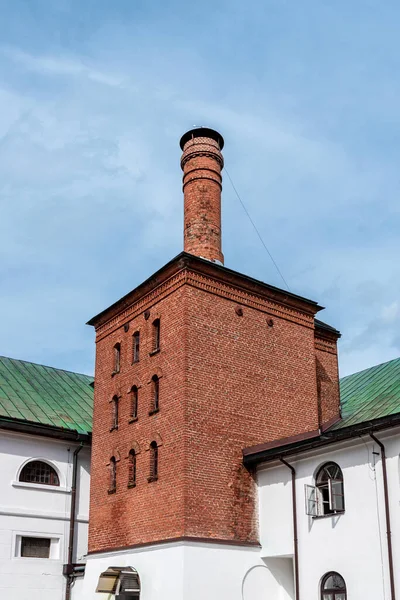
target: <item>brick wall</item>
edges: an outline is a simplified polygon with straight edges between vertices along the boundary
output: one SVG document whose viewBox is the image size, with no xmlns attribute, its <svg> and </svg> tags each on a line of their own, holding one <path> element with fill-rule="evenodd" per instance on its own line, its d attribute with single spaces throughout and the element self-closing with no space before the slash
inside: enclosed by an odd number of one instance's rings
<svg viewBox="0 0 400 600">
<path fill-rule="evenodd" d="M 242 448 L 316 429 L 321 419 L 338 410 L 338 398 L 331 392 L 318 403 L 314 331 L 316 306 L 259 283 L 249 282 L 244 277 L 196 258 L 181 255 L 139 288 L 94 320 L 97 334 L 89 550 L 96 551 L 185 536 L 241 542 L 256 542 L 257 534 L 254 480 L 242 465 Z M 159 443 L 159 480 L 149 484 L 149 444 L 155 438 Z M 153 415 L 148 414 L 151 401 L 151 376 L 160 375 L 160 411 Z M 137 486 L 128 489 L 128 453 L 131 448 L 137 449 Z M 108 494 L 108 462 L 112 455 L 118 457 L 116 494 Z M 130 388 L 135 384 L 139 387 L 138 421 L 129 422 Z M 116 394 L 120 397 L 119 429 L 110 433 L 111 415 L 110 399 Z M 161 319 L 161 352 L 152 355 L 152 322 L 156 317 Z M 334 384 L 334 354 L 317 349 L 320 362 Z M 132 365 L 132 335 L 137 330 L 141 331 L 140 362 Z M 112 376 L 114 344 L 121 343 L 121 373 Z M 129 324 L 129 330 L 124 332 L 124 324 Z"/>
<path fill-rule="evenodd" d="M 319 405 L 319 424 L 323 428 L 340 418 L 340 397 L 337 346 L 337 335 L 324 331 L 322 331 L 317 328 L 315 332 L 315 341 L 316 371 Z"/>
</svg>

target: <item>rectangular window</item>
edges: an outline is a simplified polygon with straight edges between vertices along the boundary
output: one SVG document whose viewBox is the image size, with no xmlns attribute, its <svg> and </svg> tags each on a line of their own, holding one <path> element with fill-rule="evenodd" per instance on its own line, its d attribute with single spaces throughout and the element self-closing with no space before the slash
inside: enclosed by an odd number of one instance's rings
<svg viewBox="0 0 400 600">
<path fill-rule="evenodd" d="M 50 551 L 51 539 L 43 538 L 28 537 L 22 536 L 21 539 L 21 557 L 32 558 L 50 558 Z"/>
<path fill-rule="evenodd" d="M 136 331 L 133 335 L 133 363 L 139 362 L 140 338 L 140 333 Z"/>
<path fill-rule="evenodd" d="M 120 343 L 116 343 L 114 347 L 114 365 L 113 374 L 119 373 L 120 371 L 121 348 L 121 347 Z"/>
<path fill-rule="evenodd" d="M 160 319 L 156 319 L 153 323 L 153 352 L 159 351 L 160 347 Z"/>
</svg>

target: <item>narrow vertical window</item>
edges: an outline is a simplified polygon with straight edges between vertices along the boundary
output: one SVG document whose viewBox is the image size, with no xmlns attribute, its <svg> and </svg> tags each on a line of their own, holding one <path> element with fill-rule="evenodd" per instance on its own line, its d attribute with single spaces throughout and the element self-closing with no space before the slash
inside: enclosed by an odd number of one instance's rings
<svg viewBox="0 0 400 600">
<path fill-rule="evenodd" d="M 136 454 L 135 450 L 131 449 L 129 453 L 129 460 L 128 483 L 128 487 L 135 487 L 136 485 Z"/>
<path fill-rule="evenodd" d="M 113 374 L 121 372 L 120 371 L 120 367 L 121 351 L 121 347 L 120 343 L 116 343 L 114 347 L 114 365 Z"/>
<path fill-rule="evenodd" d="M 119 398 L 116 396 L 114 396 L 111 403 L 112 407 L 111 424 L 110 431 L 113 431 L 114 429 L 118 429 L 119 411 Z"/>
<path fill-rule="evenodd" d="M 152 414 L 159 411 L 159 379 L 157 375 L 152 376 L 152 383 L 151 381 L 152 388 L 151 395 L 152 393 L 151 404 L 149 414 Z"/>
<path fill-rule="evenodd" d="M 138 390 L 137 386 L 133 386 L 131 390 L 131 413 L 130 415 L 131 419 L 137 419 L 138 417 Z"/>
<path fill-rule="evenodd" d="M 156 441 L 152 441 L 150 445 L 150 475 L 148 479 L 149 482 L 156 481 L 158 478 L 158 448 L 157 443 Z"/>
<path fill-rule="evenodd" d="M 116 492 L 116 460 L 114 456 L 110 458 L 109 473 L 109 488 L 108 493 L 110 494 Z"/>
<path fill-rule="evenodd" d="M 159 351 L 160 347 L 160 319 L 158 318 L 159 319 L 155 319 L 152 325 L 153 325 L 153 352 Z"/>
<path fill-rule="evenodd" d="M 133 334 L 133 363 L 139 362 L 140 354 L 139 355 L 140 349 L 140 334 L 138 331 Z"/>
</svg>

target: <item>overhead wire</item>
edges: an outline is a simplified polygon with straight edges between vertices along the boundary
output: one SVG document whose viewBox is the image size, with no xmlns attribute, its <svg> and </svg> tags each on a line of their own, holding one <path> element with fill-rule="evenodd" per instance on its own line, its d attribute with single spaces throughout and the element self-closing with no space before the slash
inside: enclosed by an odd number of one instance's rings
<svg viewBox="0 0 400 600">
<path fill-rule="evenodd" d="M 246 207 L 237 190 L 235 186 L 229 173 L 225 166 L 224 170 L 240 203 L 255 231 L 263 246 L 272 262 L 285 285 L 285 286 L 290 293 L 289 286 L 277 264 L 268 248 L 265 243 L 249 212 Z"/>
</svg>

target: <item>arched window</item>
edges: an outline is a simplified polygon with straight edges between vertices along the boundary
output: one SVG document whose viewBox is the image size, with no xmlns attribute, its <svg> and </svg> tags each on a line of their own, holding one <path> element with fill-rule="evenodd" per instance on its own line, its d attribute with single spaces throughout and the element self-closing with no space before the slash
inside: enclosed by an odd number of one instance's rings
<svg viewBox="0 0 400 600">
<path fill-rule="evenodd" d="M 346 587 L 344 579 L 338 573 L 334 572 L 328 572 L 323 578 L 321 584 L 321 600 L 346 600 L 347 598 Z"/>
<path fill-rule="evenodd" d="M 160 347 L 160 319 L 158 318 L 153 321 L 152 327 L 153 325 L 153 352 L 159 351 Z"/>
<path fill-rule="evenodd" d="M 131 449 L 129 453 L 128 478 L 128 487 L 135 487 L 136 485 L 136 454 L 135 450 Z"/>
<path fill-rule="evenodd" d="M 149 482 L 156 481 L 158 478 L 158 449 L 157 442 L 153 440 L 150 444 L 150 475 L 148 479 Z"/>
<path fill-rule="evenodd" d="M 113 431 L 114 429 L 118 429 L 119 413 L 119 400 L 118 396 L 114 396 L 111 403 L 112 410 L 111 419 L 111 424 L 110 431 Z"/>
<path fill-rule="evenodd" d="M 343 475 L 339 466 L 333 462 L 323 464 L 317 473 L 316 479 L 317 503 L 319 508 L 318 515 L 326 515 L 344 512 L 344 496 Z"/>
<path fill-rule="evenodd" d="M 137 419 L 138 415 L 138 390 L 137 386 L 133 386 L 131 389 L 131 403 L 130 418 L 133 419 Z"/>
<path fill-rule="evenodd" d="M 54 468 L 47 463 L 42 461 L 34 460 L 27 463 L 22 469 L 18 481 L 32 483 L 36 483 L 53 486 L 60 486 L 59 478 Z"/>
<path fill-rule="evenodd" d="M 159 378 L 156 374 L 152 378 L 152 389 L 151 393 L 152 395 L 151 399 L 150 412 L 151 415 L 159 410 Z"/>
<path fill-rule="evenodd" d="M 140 335 L 139 331 L 136 331 L 133 335 L 133 363 L 139 362 L 140 354 Z"/>
<path fill-rule="evenodd" d="M 117 492 L 116 491 L 116 478 L 117 472 L 116 459 L 113 455 L 110 460 L 109 469 L 109 487 L 108 492 L 109 494 Z"/>
<path fill-rule="evenodd" d="M 120 343 L 116 343 L 114 347 L 114 363 L 113 374 L 119 373 L 120 371 L 121 348 L 121 347 Z"/>
</svg>

